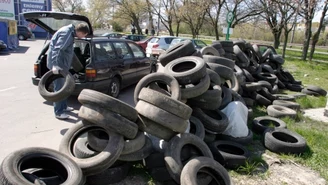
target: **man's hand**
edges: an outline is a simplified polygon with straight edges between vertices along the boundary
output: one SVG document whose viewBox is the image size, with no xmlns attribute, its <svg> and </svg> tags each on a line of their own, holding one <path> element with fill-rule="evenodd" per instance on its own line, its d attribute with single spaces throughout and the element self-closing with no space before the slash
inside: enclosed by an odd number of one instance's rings
<svg viewBox="0 0 328 185">
<path fill-rule="evenodd" d="M 53 74 L 59 74 L 59 70 L 61 70 L 61 68 L 57 66 L 53 66 L 52 70 Z"/>
</svg>

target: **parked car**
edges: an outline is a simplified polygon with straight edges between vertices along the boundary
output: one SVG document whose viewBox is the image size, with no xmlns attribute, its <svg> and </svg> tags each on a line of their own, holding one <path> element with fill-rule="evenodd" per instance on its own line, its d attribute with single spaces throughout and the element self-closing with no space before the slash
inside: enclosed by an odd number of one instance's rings
<svg viewBox="0 0 328 185">
<path fill-rule="evenodd" d="M 8 47 L 7 46 L 4 42 L 5 41 L 0 40 L 0 50 L 4 50 Z"/>
<path fill-rule="evenodd" d="M 196 39 L 180 38 L 175 38 L 177 39 L 173 39 L 169 47 L 171 47 L 176 44 L 186 40 L 191 40 L 193 44 L 196 49 L 200 49 L 208 45 L 201 40 Z"/>
<path fill-rule="evenodd" d="M 22 25 L 18 25 L 17 28 L 17 33 L 19 40 L 28 40 L 26 39 L 31 38 L 33 37 L 33 33 L 31 31 L 28 27 Z"/>
<path fill-rule="evenodd" d="M 146 36 L 144 35 L 134 35 L 130 34 L 132 35 L 125 35 L 121 38 L 130 40 L 135 41 L 140 41 L 146 38 Z"/>
<path fill-rule="evenodd" d="M 36 24 L 43 23 L 42 27 L 52 35 L 61 27 L 72 23 L 77 24 L 83 22 L 87 23 L 90 29 L 90 33 L 87 38 L 75 39 L 74 47 L 74 51 L 81 64 L 85 67 L 80 71 L 73 71 L 71 68 L 70 72 L 75 74 L 75 89 L 72 95 L 77 95 L 85 88 L 107 93 L 113 97 L 117 97 L 121 89 L 128 86 L 136 83 L 146 75 L 156 70 L 155 62 L 148 58 L 145 53 L 138 45 L 131 41 L 122 39 L 112 39 L 101 37 L 94 37 L 92 27 L 87 17 L 80 15 L 68 13 L 43 11 L 41 12 L 28 12 L 22 13 L 26 20 Z M 46 67 L 49 44 L 48 42 L 42 50 L 34 66 L 34 75 L 32 78 L 33 85 L 38 85 L 41 77 L 50 70 Z"/>
<path fill-rule="evenodd" d="M 153 37 L 148 43 L 146 49 L 146 53 L 148 57 L 152 56 L 156 58 L 166 50 L 168 49 L 173 39 L 177 38 L 178 37 L 170 36 L 160 36 L 156 37 Z"/>
<path fill-rule="evenodd" d="M 123 34 L 117 33 L 105 33 L 101 35 L 107 37 L 112 38 L 120 38 L 124 35 Z"/>
<path fill-rule="evenodd" d="M 143 40 L 136 42 L 136 44 L 137 44 L 143 49 L 144 49 L 145 52 L 146 50 L 146 49 L 148 42 L 154 37 L 148 37 Z"/>
</svg>

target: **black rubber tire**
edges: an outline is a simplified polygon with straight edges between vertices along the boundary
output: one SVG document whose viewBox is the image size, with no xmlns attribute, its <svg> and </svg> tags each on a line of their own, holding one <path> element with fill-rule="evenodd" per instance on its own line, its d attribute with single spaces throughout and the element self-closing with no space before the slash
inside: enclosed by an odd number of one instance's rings
<svg viewBox="0 0 328 185">
<path fill-rule="evenodd" d="M 276 100 L 282 100 L 291 101 L 295 101 L 295 97 L 291 96 L 293 95 L 279 94 L 274 94 L 272 95 L 276 97 Z"/>
<path fill-rule="evenodd" d="M 202 58 L 202 56 L 201 52 L 197 49 L 195 52 L 190 55 L 190 56 L 194 56 Z"/>
<path fill-rule="evenodd" d="M 103 151 L 106 147 L 108 143 L 109 137 L 105 130 L 104 129 L 101 129 L 97 130 L 93 130 L 89 132 L 88 132 L 87 136 L 87 140 L 90 147 L 92 149 L 98 152 L 99 152 Z"/>
<path fill-rule="evenodd" d="M 74 184 L 79 185 L 84 185 L 85 181 L 81 170 L 77 164 L 71 159 L 65 155 L 57 151 L 51 149 L 36 147 L 31 147 L 18 150 L 11 153 L 3 160 L 0 169 L 0 176 L 1 184 L 12 185 L 33 185 L 35 184 L 26 179 L 22 173 L 22 171 L 32 168 L 41 168 L 46 170 L 50 170 L 58 174 L 63 180 L 62 185 L 70 185 Z"/>
<path fill-rule="evenodd" d="M 277 98 L 271 94 L 267 88 L 262 88 L 258 93 L 272 102 L 273 101 Z"/>
<path fill-rule="evenodd" d="M 204 47 L 200 50 L 200 51 L 203 56 L 206 55 L 220 56 L 220 54 L 218 50 L 211 46 L 206 46 Z"/>
<path fill-rule="evenodd" d="M 221 85 L 221 79 L 219 75 L 214 71 L 210 69 L 207 68 L 206 71 L 207 69 L 207 74 L 208 74 L 210 78 L 210 82 L 215 84 L 216 85 Z"/>
<path fill-rule="evenodd" d="M 244 100 L 241 95 L 234 91 L 231 91 L 232 97 L 232 101 L 238 101 L 245 105 L 246 107 L 246 104 Z"/>
<path fill-rule="evenodd" d="M 170 97 L 163 94 L 154 90 L 147 88 L 142 88 L 137 99 L 142 100 L 155 106 L 166 111 L 179 117 L 186 120 L 190 118 L 192 111 L 190 107 L 183 103 Z"/>
<path fill-rule="evenodd" d="M 308 90 L 307 88 L 303 88 L 305 89 L 302 89 L 301 93 L 303 93 L 309 95 L 318 97 L 321 96 L 320 94 L 314 91 Z"/>
<path fill-rule="evenodd" d="M 184 133 L 187 128 L 188 124 L 187 120 L 181 118 L 160 108 L 153 105 L 142 100 L 139 100 L 136 106 L 137 107 L 135 107 L 139 114 L 163 126 L 175 132 Z"/>
<path fill-rule="evenodd" d="M 222 96 L 221 94 L 222 99 L 221 106 L 219 108 L 220 110 L 226 107 L 232 100 L 232 94 L 229 88 L 228 88 L 224 86 L 220 87 L 222 88 Z"/>
<path fill-rule="evenodd" d="M 22 172 L 23 176 L 26 177 L 25 175 L 29 176 L 30 179 L 29 180 L 30 182 L 34 182 L 34 184 L 41 184 L 43 185 L 43 183 L 47 185 L 53 185 L 62 184 L 63 179 L 55 172 L 50 170 L 37 168 L 31 168 L 33 169 L 24 170 L 24 172 Z M 83 181 L 85 181 L 85 177 L 83 177 Z M 42 181 L 40 182 L 35 182 L 37 181 Z"/>
<path fill-rule="evenodd" d="M 202 140 L 198 137 L 192 134 L 184 133 L 179 136 L 176 136 L 172 138 L 168 144 L 166 149 L 165 152 L 165 156 L 164 161 L 165 159 L 166 166 L 172 178 L 178 183 L 180 183 L 180 178 L 181 172 L 183 168 L 183 163 L 181 159 L 181 151 L 183 147 L 184 146 L 188 145 L 192 145 L 197 148 L 200 154 L 206 157 L 213 158 L 213 156 L 210 150 L 203 140 Z"/>
<path fill-rule="evenodd" d="M 246 78 L 246 81 L 249 82 L 254 82 L 255 80 L 253 76 L 245 69 L 242 69 L 244 74 Z"/>
<path fill-rule="evenodd" d="M 203 58 L 206 63 L 214 63 L 226 66 L 230 68 L 230 69 L 234 69 L 235 63 L 234 61 L 226 58 L 217 56 L 209 55 L 203 55 Z"/>
<path fill-rule="evenodd" d="M 207 63 L 207 64 L 209 67 L 223 78 L 226 79 L 231 79 L 234 74 L 233 69 L 230 68 L 226 66 L 214 63 Z"/>
<path fill-rule="evenodd" d="M 121 153 L 121 156 L 124 155 L 133 153 L 141 149 L 145 146 L 146 142 L 146 135 L 145 137 L 144 132 L 141 132 L 139 131 L 136 137 L 137 138 L 135 138 L 131 140 L 125 140 L 123 149 Z"/>
<path fill-rule="evenodd" d="M 259 83 L 257 82 L 246 82 L 246 83 L 242 85 L 243 90 L 249 92 L 256 92 L 261 90 L 263 86 Z"/>
<path fill-rule="evenodd" d="M 262 70 L 262 72 L 265 72 L 269 73 L 274 74 L 274 70 L 273 69 L 269 64 L 263 63 L 261 64 Z"/>
<path fill-rule="evenodd" d="M 313 91 L 321 95 L 322 96 L 326 96 L 327 95 L 327 91 L 318 86 L 313 85 L 309 85 L 305 88 L 308 90 Z"/>
<path fill-rule="evenodd" d="M 194 109 L 193 107 L 193 113 L 192 115 L 199 119 L 203 124 L 205 128 L 206 129 L 213 132 L 218 133 L 220 133 L 224 131 L 227 127 L 229 123 L 229 121 L 227 117 L 224 113 L 219 110 L 203 110 L 199 108 L 195 107 Z"/>
<path fill-rule="evenodd" d="M 269 73 L 262 72 L 256 75 L 256 76 L 258 79 L 267 81 L 272 84 L 274 84 L 277 78 L 277 76 L 273 74 Z"/>
<path fill-rule="evenodd" d="M 228 141 L 216 141 L 214 142 L 209 144 L 209 148 L 210 148 L 213 154 L 215 160 L 217 161 L 225 167 L 231 169 L 235 169 L 245 164 L 250 155 L 249 151 L 242 145 L 234 142 Z"/>
<path fill-rule="evenodd" d="M 101 172 L 110 167 L 117 160 L 121 153 L 123 149 L 124 145 L 124 141 L 123 136 L 107 130 L 106 131 L 109 136 L 109 140 L 107 145 L 105 149 L 97 155 L 93 157 L 84 159 L 80 159 L 74 156 L 71 150 L 76 140 L 79 135 L 94 129 L 99 129 L 100 127 L 95 126 L 91 124 L 87 124 L 84 122 L 79 122 L 69 129 L 68 130 L 63 137 L 60 144 L 59 151 L 74 160 L 82 170 L 84 175 L 88 176 L 89 175 L 93 175 Z"/>
<path fill-rule="evenodd" d="M 117 183 L 125 179 L 127 176 L 132 165 L 129 163 L 122 163 L 124 164 L 115 167 L 111 167 L 98 174 L 96 174 L 91 176 L 87 176 L 86 180 L 87 178 L 86 184 L 89 185 L 100 185 Z"/>
<path fill-rule="evenodd" d="M 196 50 L 191 41 L 189 40 L 187 40 L 176 44 L 168 49 L 163 53 L 159 56 L 158 60 L 163 66 L 164 67 L 170 62 L 176 59 L 181 57 L 188 56 L 194 53 Z"/>
<path fill-rule="evenodd" d="M 205 136 L 205 129 L 203 123 L 197 118 L 193 116 L 191 116 L 189 120 L 190 124 L 190 129 L 189 133 L 192 134 L 193 134 L 197 136 L 201 139 L 203 140 Z"/>
<path fill-rule="evenodd" d="M 236 45 L 244 52 L 246 49 L 246 41 L 242 39 L 240 40 L 234 40 L 233 43 L 234 47 Z"/>
<path fill-rule="evenodd" d="M 153 148 L 151 140 L 147 137 L 144 139 L 146 140 L 144 145 L 141 149 L 136 151 L 132 153 L 122 155 L 122 154 L 120 155 L 119 160 L 122 161 L 138 161 L 142 160 L 147 157 L 153 152 Z"/>
<path fill-rule="evenodd" d="M 73 147 L 73 154 L 75 157 L 83 159 L 92 157 L 98 154 L 98 152 L 94 150 L 89 146 L 88 141 L 86 137 L 82 137 L 84 138 L 78 138 L 75 142 L 74 146 Z"/>
<path fill-rule="evenodd" d="M 74 52 L 73 56 L 71 66 L 75 72 L 79 72 L 83 70 L 84 68 L 84 67 L 77 56 L 76 55 Z"/>
<path fill-rule="evenodd" d="M 279 129 L 283 128 L 287 128 L 287 126 L 285 122 L 280 119 L 269 116 L 262 116 L 260 117 L 256 117 L 252 122 L 252 127 L 253 131 L 259 134 L 263 134 L 265 130 L 267 130 L 269 128 L 279 128 Z"/>
<path fill-rule="evenodd" d="M 138 126 L 133 122 L 127 119 L 116 113 L 109 111 L 108 110 L 96 105 L 92 105 L 87 104 L 83 105 L 82 105 L 79 111 L 79 117 L 80 117 L 91 122 L 95 125 L 99 126 L 105 129 L 110 131 L 114 131 L 122 135 L 127 138 L 131 139 L 135 138 L 136 135 L 138 131 Z"/>
<path fill-rule="evenodd" d="M 153 82 L 160 82 L 165 84 L 169 86 L 170 88 L 171 94 L 171 98 L 178 100 L 180 100 L 181 97 L 180 88 L 178 81 L 172 76 L 168 75 L 164 73 L 160 73 L 156 72 L 158 73 L 153 73 L 146 76 L 141 79 L 137 84 L 134 91 L 134 103 L 136 104 L 138 101 L 138 96 L 140 92 L 143 87 L 146 87 Z"/>
<path fill-rule="evenodd" d="M 272 50 L 269 48 L 265 50 L 262 55 L 260 59 L 260 63 L 262 63 L 266 61 L 270 56 L 271 55 L 273 54 Z"/>
<path fill-rule="evenodd" d="M 164 72 L 167 74 L 172 76 L 176 78 L 180 85 L 194 84 L 195 83 L 199 82 L 201 78 L 202 78 L 207 74 L 206 72 L 206 68 L 204 60 L 200 57 L 188 56 L 189 57 L 184 57 L 178 58 L 168 63 L 165 67 Z"/>
<path fill-rule="evenodd" d="M 262 56 L 261 52 L 257 44 L 253 44 L 252 46 L 255 52 L 254 54 L 260 59 Z"/>
<path fill-rule="evenodd" d="M 263 87 L 267 88 L 269 91 L 270 92 L 272 92 L 272 84 L 271 84 L 267 81 L 263 81 L 261 80 L 256 83 L 258 83 Z"/>
<path fill-rule="evenodd" d="M 61 101 L 65 99 L 71 95 L 75 88 L 75 83 L 74 79 L 70 73 L 68 71 L 60 70 L 58 75 L 53 74 L 52 70 L 49 71 L 43 75 L 39 82 L 38 89 L 38 90 L 40 94 L 45 100 L 53 102 L 57 102 Z M 55 80 L 59 78 L 65 78 L 65 82 L 60 90 L 56 92 L 52 92 L 48 91 L 49 86 L 51 85 L 54 80 Z"/>
<path fill-rule="evenodd" d="M 251 107 L 255 106 L 254 105 L 254 100 L 250 98 L 246 97 L 243 97 L 244 101 L 246 105 L 246 106 Z"/>
<path fill-rule="evenodd" d="M 277 153 L 283 153 L 287 154 L 289 153 L 294 154 L 298 154 L 302 153 L 306 150 L 307 146 L 305 139 L 300 135 L 287 129 L 267 129 L 264 134 L 264 146 L 271 151 Z"/>
<path fill-rule="evenodd" d="M 167 167 L 165 166 L 164 153 L 160 152 L 156 152 L 151 154 L 147 157 L 142 160 L 143 161 L 143 165 L 148 169 L 163 167 Z"/>
<path fill-rule="evenodd" d="M 239 62 L 238 63 L 237 65 L 240 67 L 246 68 L 247 67 L 250 65 L 250 61 L 248 57 L 245 54 L 240 48 L 238 45 L 234 45 L 233 47 L 234 53 L 235 53 L 237 57 Z"/>
<path fill-rule="evenodd" d="M 221 43 L 217 40 L 213 40 L 211 45 L 209 46 L 211 46 L 218 50 L 221 49 L 222 49 L 222 47 Z"/>
<path fill-rule="evenodd" d="M 280 72 L 276 73 L 277 78 L 282 82 L 289 82 L 289 79 L 286 77 Z"/>
<path fill-rule="evenodd" d="M 221 96 L 222 90 L 220 86 L 212 84 L 210 90 L 208 90 L 201 95 L 191 99 L 189 99 L 187 103 L 191 105 L 191 106 L 195 106 L 201 108 L 201 109 L 212 110 L 218 109 L 220 107 L 222 100 Z"/>
<path fill-rule="evenodd" d="M 278 105 L 290 108 L 296 111 L 299 111 L 300 109 L 300 104 L 297 103 L 292 101 L 280 100 L 274 100 L 272 103 L 272 105 Z"/>
<path fill-rule="evenodd" d="M 190 84 L 184 87 L 185 88 L 181 87 L 180 92 L 181 90 L 181 99 L 187 99 L 194 98 L 198 96 L 199 96 L 207 91 L 210 86 L 210 79 L 209 75 L 205 75 L 207 76 L 203 77 L 199 83 L 195 85 Z"/>
<path fill-rule="evenodd" d="M 117 98 L 119 95 L 121 88 L 121 83 L 119 79 L 117 78 L 119 77 L 113 77 L 109 85 L 108 91 L 108 95 L 113 96 L 111 97 Z"/>
<path fill-rule="evenodd" d="M 221 134 L 219 134 L 216 136 L 217 140 L 231 141 L 239 144 L 246 145 L 250 144 L 253 140 L 253 133 L 249 128 L 248 133 L 248 135 L 244 137 L 238 137 L 238 138 L 227 135 Z"/>
<path fill-rule="evenodd" d="M 78 101 L 82 104 L 88 104 L 97 105 L 109 110 L 122 116 L 128 119 L 133 122 L 137 120 L 138 116 L 138 114 L 134 107 L 133 107 L 126 103 L 122 101 L 97 91 L 92 90 L 88 89 L 83 89 L 85 90 L 82 90 L 78 97 Z"/>
<path fill-rule="evenodd" d="M 199 179 L 198 178 L 200 172 L 202 172 L 202 169 L 206 169 L 206 170 L 213 179 L 209 184 L 231 185 L 233 183 L 232 182 L 228 173 L 226 169 L 220 164 L 214 160 L 210 158 L 204 157 L 198 157 L 189 161 L 182 170 L 180 179 L 181 185 L 204 185 L 208 183 L 200 183 Z"/>
<path fill-rule="evenodd" d="M 296 112 L 295 110 L 282 106 L 278 105 L 269 105 L 267 108 L 267 112 L 269 116 L 275 117 L 278 118 L 287 117 L 296 118 L 297 113 Z"/>
<path fill-rule="evenodd" d="M 287 83 L 286 86 L 287 89 L 291 91 L 297 92 L 301 92 L 303 88 L 303 87 L 304 86 L 295 84 Z"/>
<path fill-rule="evenodd" d="M 255 102 L 259 105 L 264 106 L 268 106 L 272 104 L 272 102 L 270 100 L 259 94 L 254 92 L 254 93 L 251 94 L 251 98 L 252 98 L 257 101 Z"/>
<path fill-rule="evenodd" d="M 219 42 L 221 43 L 222 47 L 233 47 L 233 42 L 231 41 L 220 40 Z"/>
<path fill-rule="evenodd" d="M 284 69 L 280 71 L 282 72 L 281 73 L 289 80 L 287 81 L 294 82 L 295 80 L 295 79 L 290 72 Z"/>
</svg>

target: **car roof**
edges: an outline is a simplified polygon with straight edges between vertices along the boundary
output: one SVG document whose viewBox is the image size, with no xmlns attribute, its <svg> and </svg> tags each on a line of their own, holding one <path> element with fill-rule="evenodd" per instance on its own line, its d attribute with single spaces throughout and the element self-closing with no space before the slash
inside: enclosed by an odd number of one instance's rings
<svg viewBox="0 0 328 185">
<path fill-rule="evenodd" d="M 131 42 L 135 43 L 134 42 L 126 39 L 114 38 L 109 38 L 102 36 L 98 37 L 90 37 L 79 39 L 76 40 L 82 40 L 89 41 L 94 42 L 92 41 L 101 42 L 109 41 L 114 42 Z"/>
<path fill-rule="evenodd" d="M 173 36 L 155 36 L 153 37 L 162 38 L 177 38 L 179 37 Z"/>
</svg>

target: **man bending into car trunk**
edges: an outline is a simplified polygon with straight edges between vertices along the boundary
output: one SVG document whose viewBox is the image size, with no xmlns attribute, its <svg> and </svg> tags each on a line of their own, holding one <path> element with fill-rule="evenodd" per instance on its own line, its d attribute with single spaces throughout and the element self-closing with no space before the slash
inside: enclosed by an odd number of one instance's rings
<svg viewBox="0 0 328 185">
<path fill-rule="evenodd" d="M 54 34 L 50 42 L 48 55 L 47 60 L 47 65 L 48 69 L 52 71 L 54 74 L 59 74 L 59 70 L 69 71 L 74 53 L 73 48 L 74 41 L 74 37 L 82 38 L 88 35 L 89 29 L 86 24 L 80 23 L 76 27 L 72 24 L 61 28 Z M 74 111 L 73 107 L 67 107 L 67 99 L 58 102 L 54 102 L 54 107 L 55 117 L 58 119 L 66 119 L 70 117 L 64 112 Z M 58 78 L 53 82 L 54 86 L 54 92 L 59 91 L 63 87 L 64 83 L 64 78 Z"/>
</svg>

